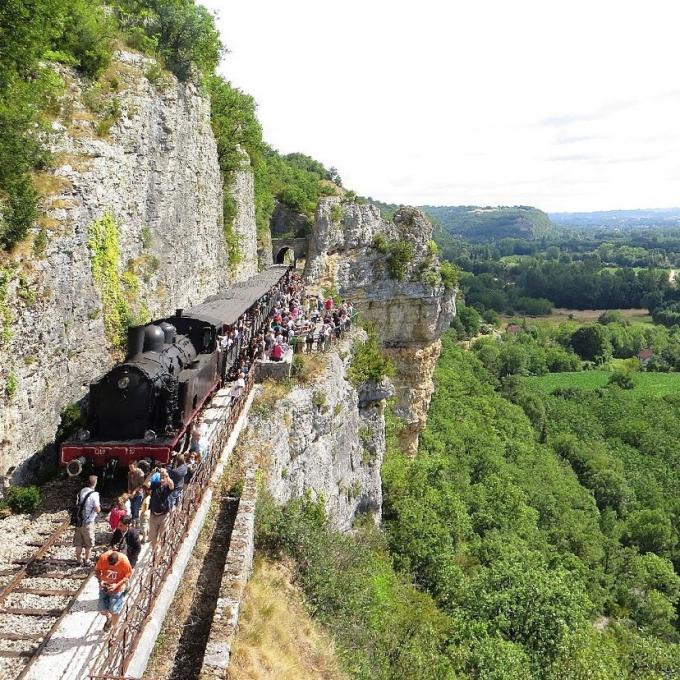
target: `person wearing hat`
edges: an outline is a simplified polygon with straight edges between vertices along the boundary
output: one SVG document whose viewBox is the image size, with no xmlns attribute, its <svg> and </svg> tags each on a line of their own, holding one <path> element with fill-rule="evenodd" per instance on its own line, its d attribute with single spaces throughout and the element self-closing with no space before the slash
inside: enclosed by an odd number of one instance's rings
<svg viewBox="0 0 680 680">
<path fill-rule="evenodd" d="M 111 548 L 123 554 L 127 557 L 131 567 L 134 569 L 138 559 L 141 548 L 140 538 L 137 530 L 131 527 L 132 519 L 128 514 L 120 518 L 118 526 L 114 532 L 110 542 Z"/>
</svg>

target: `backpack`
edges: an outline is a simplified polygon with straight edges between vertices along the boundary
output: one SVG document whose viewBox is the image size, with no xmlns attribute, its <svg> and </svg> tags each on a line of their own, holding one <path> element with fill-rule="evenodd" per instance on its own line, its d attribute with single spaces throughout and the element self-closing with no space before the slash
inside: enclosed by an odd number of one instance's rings
<svg viewBox="0 0 680 680">
<path fill-rule="evenodd" d="M 90 496 L 95 492 L 92 490 L 86 494 L 84 498 L 80 502 L 80 492 L 76 497 L 75 502 L 70 512 L 70 526 L 79 527 L 83 526 L 85 504 Z"/>
</svg>

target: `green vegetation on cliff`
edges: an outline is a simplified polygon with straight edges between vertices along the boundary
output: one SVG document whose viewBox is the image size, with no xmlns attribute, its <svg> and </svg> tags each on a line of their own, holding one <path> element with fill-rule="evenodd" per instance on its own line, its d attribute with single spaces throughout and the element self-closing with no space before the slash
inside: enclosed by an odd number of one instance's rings
<svg viewBox="0 0 680 680">
<path fill-rule="evenodd" d="M 0 5 L 0 248 L 9 249 L 24 237 L 37 216 L 38 192 L 31 173 L 49 166 L 50 158 L 44 141 L 49 137 L 51 119 L 60 113 L 60 97 L 66 86 L 49 62 L 61 62 L 78 70 L 84 77 L 96 79 L 110 63 L 115 45 L 122 44 L 155 57 L 160 66 L 150 69 L 148 76 L 158 79 L 166 68 L 182 81 L 193 80 L 208 92 L 212 101 L 212 120 L 225 188 L 230 187 L 234 172 L 244 161 L 242 150 L 248 153 L 255 179 L 256 217 L 261 244 L 265 242 L 270 220 L 277 201 L 310 223 L 319 197 L 337 191 L 331 182 L 339 183 L 338 173 L 301 154 L 280 155 L 264 143 L 254 100 L 215 74 L 224 50 L 211 12 L 192 0 L 46 0 L 34 4 L 22 0 L 8 0 Z M 224 207 L 225 234 L 232 263 L 239 260 L 238 243 L 230 229 L 236 208 L 227 194 Z M 113 119 L 109 117 L 100 123 L 101 134 L 106 135 Z"/>
<path fill-rule="evenodd" d="M 0 4 L 0 247 L 8 249 L 22 239 L 37 216 L 36 205 L 38 193 L 30 173 L 47 166 L 50 160 L 44 141 L 49 136 L 51 118 L 59 113 L 59 98 L 64 89 L 64 83 L 48 62 L 61 62 L 74 68 L 86 77 L 96 78 L 110 62 L 116 40 L 123 40 L 129 45 L 154 56 L 181 79 L 206 77 L 218 65 L 222 49 L 212 15 L 192 0 L 111 0 L 43 0 L 29 3 L 24 0 L 7 0 Z"/>
<path fill-rule="evenodd" d="M 139 299 L 139 279 L 132 269 L 121 270 L 121 259 L 118 225 L 111 213 L 107 213 L 90 225 L 88 236 L 88 244 L 91 254 L 91 267 L 93 279 L 100 295 L 103 313 L 104 328 L 107 338 L 115 349 L 122 349 L 126 340 L 126 332 L 129 325 L 135 325 L 148 322 L 148 311 L 144 302 Z"/>
<path fill-rule="evenodd" d="M 251 96 L 234 87 L 220 76 L 214 75 L 207 79 L 207 86 L 211 99 L 212 128 L 217 141 L 218 155 L 225 193 L 224 216 L 225 234 L 232 264 L 238 260 L 238 244 L 234 242 L 231 227 L 235 214 L 235 205 L 228 191 L 236 171 L 249 162 L 254 175 L 256 220 L 259 246 L 264 246 L 270 227 L 270 221 L 277 202 L 285 206 L 291 213 L 302 216 L 308 226 L 312 223 L 317 202 L 321 196 L 335 193 L 329 181 L 332 172 L 310 157 L 298 153 L 282 155 L 265 143 L 262 134 L 262 128 L 256 116 L 256 102 Z"/>
</svg>

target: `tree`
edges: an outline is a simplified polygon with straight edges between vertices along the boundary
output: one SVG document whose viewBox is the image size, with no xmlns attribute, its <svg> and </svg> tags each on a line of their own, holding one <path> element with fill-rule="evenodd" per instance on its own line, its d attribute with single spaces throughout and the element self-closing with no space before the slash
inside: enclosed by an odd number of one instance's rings
<svg viewBox="0 0 680 680">
<path fill-rule="evenodd" d="M 570 341 L 571 347 L 583 360 L 601 362 L 607 360 L 611 355 L 611 345 L 608 338 L 606 328 L 598 324 L 583 326 L 575 331 L 572 335 Z"/>
<path fill-rule="evenodd" d="M 673 535 L 673 529 L 670 519 L 662 510 L 654 509 L 644 509 L 632 513 L 627 521 L 623 537 L 624 543 L 637 545 L 641 553 L 651 552 L 660 555 L 665 555 L 672 545 Z"/>
<path fill-rule="evenodd" d="M 552 661 L 558 654 L 567 634 L 585 625 L 591 605 L 587 597 L 567 571 L 559 569 L 547 569 L 536 559 L 521 558 L 510 561 L 499 561 L 480 572 L 473 582 L 467 594 L 466 603 L 472 615 L 488 622 L 489 629 L 502 635 L 505 639 L 519 643 L 544 663 Z"/>
<path fill-rule="evenodd" d="M 481 324 L 481 318 L 479 313 L 475 308 L 460 304 L 457 308 L 456 318 L 458 318 L 463 328 L 467 338 L 471 338 L 477 335 L 479 332 Z"/>
</svg>

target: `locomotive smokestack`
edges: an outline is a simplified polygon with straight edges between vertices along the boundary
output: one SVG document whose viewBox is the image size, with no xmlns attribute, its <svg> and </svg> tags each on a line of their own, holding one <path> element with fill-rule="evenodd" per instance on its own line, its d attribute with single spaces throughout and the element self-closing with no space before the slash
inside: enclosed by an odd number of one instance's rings
<svg viewBox="0 0 680 680">
<path fill-rule="evenodd" d="M 183 312 L 183 308 L 177 308 L 175 314 L 178 318 L 182 317 Z"/>
<path fill-rule="evenodd" d="M 145 326 L 133 326 L 128 328 L 128 344 L 127 359 L 130 359 L 142 353 L 144 342 L 144 336 Z"/>
</svg>

